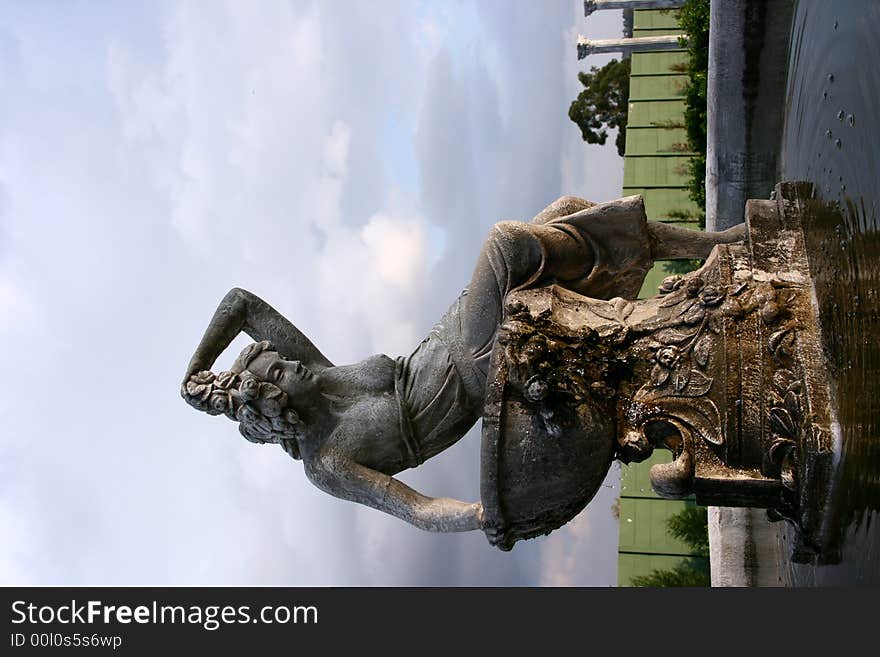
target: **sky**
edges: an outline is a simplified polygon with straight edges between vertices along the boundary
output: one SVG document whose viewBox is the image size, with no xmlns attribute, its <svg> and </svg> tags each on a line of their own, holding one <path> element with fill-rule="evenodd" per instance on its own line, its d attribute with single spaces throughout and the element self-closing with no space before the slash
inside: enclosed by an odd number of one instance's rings
<svg viewBox="0 0 880 657">
<path fill-rule="evenodd" d="M 371 354 L 408 355 L 468 281 L 482 241 L 497 220 L 527 220 L 564 193 L 601 201 L 620 197 L 623 165 L 613 146 L 587 146 L 566 112 L 578 90 L 575 36 L 619 37 L 621 12 L 599 12 L 585 19 L 581 0 L 445 2 L 272 1 L 248 2 L 63 2 L 12 0 L 0 4 L 0 337 L 5 361 L 0 394 L 0 585 L 605 586 L 616 584 L 616 466 L 590 506 L 566 527 L 503 552 L 491 547 L 482 533 L 432 535 L 375 510 L 335 499 L 310 485 L 297 463 L 277 448 L 243 441 L 232 421 L 195 412 L 179 398 L 179 384 L 190 356 L 220 299 L 231 287 L 243 287 L 264 298 L 308 335 L 334 363 L 356 362 Z M 400 478 L 428 495 L 479 498 L 479 425 L 455 446 Z M 240 336 L 213 369 L 225 369 L 249 339 Z"/>
</svg>

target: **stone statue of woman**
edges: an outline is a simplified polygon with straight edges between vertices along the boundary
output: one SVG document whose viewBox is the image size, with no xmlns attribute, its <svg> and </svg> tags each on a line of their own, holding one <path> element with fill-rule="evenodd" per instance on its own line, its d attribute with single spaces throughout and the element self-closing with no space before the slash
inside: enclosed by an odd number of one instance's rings
<svg viewBox="0 0 880 657">
<path fill-rule="evenodd" d="M 279 443 L 291 457 L 302 460 L 309 481 L 332 495 L 379 509 L 425 530 L 447 532 L 487 529 L 481 504 L 424 496 L 393 477 L 397 473 L 416 466 L 457 442 L 482 415 L 489 358 L 502 315 L 505 296 L 513 290 L 556 284 L 593 299 L 634 298 L 654 260 L 706 257 L 714 245 L 742 240 L 742 225 L 721 233 L 703 233 L 647 220 L 641 195 L 599 204 L 563 196 L 528 223 L 502 222 L 494 226 L 483 246 L 470 283 L 412 354 L 394 359 L 378 354 L 351 365 L 333 365 L 304 334 L 265 302 L 243 289 L 233 288 L 220 303 L 186 370 L 180 394 L 196 409 L 237 420 L 242 436 L 255 443 Z M 242 330 L 256 341 L 242 351 L 230 370 L 216 375 L 209 368 Z"/>
</svg>

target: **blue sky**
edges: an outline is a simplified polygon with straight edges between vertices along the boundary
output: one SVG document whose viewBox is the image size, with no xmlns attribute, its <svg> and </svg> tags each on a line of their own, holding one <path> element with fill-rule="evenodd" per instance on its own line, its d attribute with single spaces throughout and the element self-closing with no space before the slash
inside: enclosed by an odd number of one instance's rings
<svg viewBox="0 0 880 657">
<path fill-rule="evenodd" d="M 218 301 L 230 287 L 243 286 L 262 296 L 305 331 L 334 362 L 355 362 L 372 353 L 407 354 L 415 347 L 467 281 L 482 240 L 496 220 L 529 218 L 563 193 L 603 201 L 620 195 L 623 165 L 612 147 L 587 147 L 565 113 L 577 90 L 576 33 L 602 38 L 620 34 L 620 12 L 601 12 L 584 20 L 581 2 L 492 2 L 357 2 L 22 2 L 4 2 L 0 12 L 0 334 L 7 349 L 0 412 L 0 584 L 607 585 L 615 583 L 617 528 L 610 508 L 617 494 L 613 477 L 588 510 L 560 531 L 501 554 L 477 534 L 442 536 L 423 533 L 381 513 L 337 500 L 315 490 L 282 452 L 245 443 L 231 422 L 194 413 L 177 396 L 182 371 Z M 402 479 L 429 494 L 477 499 L 479 431 L 473 430 L 462 442 Z M 221 368 L 247 340 L 241 337 L 217 365 Z"/>
</svg>

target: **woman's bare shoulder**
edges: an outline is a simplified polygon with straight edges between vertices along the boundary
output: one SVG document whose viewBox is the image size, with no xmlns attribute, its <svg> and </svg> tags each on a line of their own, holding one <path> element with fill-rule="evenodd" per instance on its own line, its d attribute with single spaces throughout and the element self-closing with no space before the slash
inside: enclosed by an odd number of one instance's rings
<svg viewBox="0 0 880 657">
<path fill-rule="evenodd" d="M 396 367 L 395 361 L 387 356 L 379 354 L 367 358 L 351 365 L 336 366 L 323 377 L 326 391 L 332 394 L 350 398 L 356 398 L 361 396 L 393 392 Z"/>
</svg>

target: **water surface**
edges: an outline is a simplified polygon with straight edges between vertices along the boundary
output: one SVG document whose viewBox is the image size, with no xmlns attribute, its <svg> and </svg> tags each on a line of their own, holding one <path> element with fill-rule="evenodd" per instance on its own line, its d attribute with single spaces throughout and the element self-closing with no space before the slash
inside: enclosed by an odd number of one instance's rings
<svg viewBox="0 0 880 657">
<path fill-rule="evenodd" d="M 784 180 L 810 180 L 825 208 L 817 206 L 805 219 L 807 247 L 820 310 L 820 320 L 840 425 L 841 450 L 830 506 L 828 531 L 841 538 L 841 563 L 825 565 L 792 565 L 787 558 L 790 530 L 781 538 L 780 555 L 783 582 L 790 585 L 875 585 L 880 583 L 880 399 L 880 194 L 880 129 L 877 106 L 880 101 L 880 1 L 832 2 L 825 0 L 799 0 L 793 21 L 785 131 L 782 150 Z"/>
</svg>

